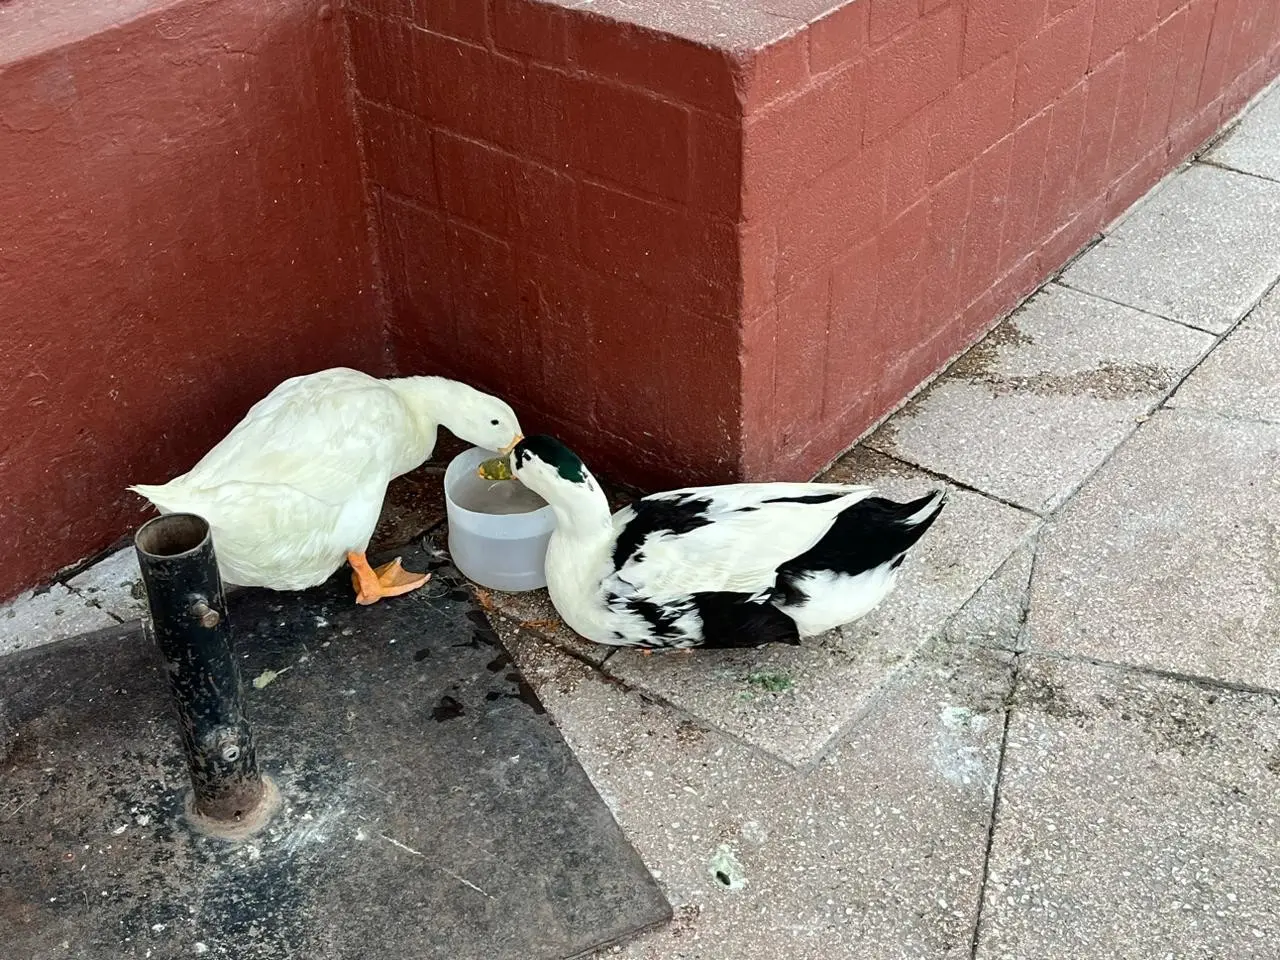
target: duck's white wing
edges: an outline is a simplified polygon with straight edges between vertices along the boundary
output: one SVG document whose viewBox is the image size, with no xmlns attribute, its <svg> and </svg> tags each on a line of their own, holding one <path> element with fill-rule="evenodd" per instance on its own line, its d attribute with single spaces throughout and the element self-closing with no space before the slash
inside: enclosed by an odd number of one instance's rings
<svg viewBox="0 0 1280 960">
<path fill-rule="evenodd" d="M 688 488 L 645 498 L 615 515 L 616 546 L 614 556 L 619 593 L 630 592 L 660 602 L 703 592 L 732 592 L 753 595 L 774 587 L 777 567 L 813 547 L 829 529 L 841 511 L 874 493 L 872 488 L 848 485 L 775 483 Z"/>
<path fill-rule="evenodd" d="M 397 395 L 375 379 L 355 371 L 337 370 L 286 381 L 252 408 L 238 425 L 177 482 L 191 489 L 207 489 L 227 483 L 276 484 L 294 488 L 301 494 L 338 507 L 371 482 L 390 478 L 386 464 L 396 461 L 401 451 L 392 448 L 406 432 L 402 424 L 407 412 Z"/>
</svg>

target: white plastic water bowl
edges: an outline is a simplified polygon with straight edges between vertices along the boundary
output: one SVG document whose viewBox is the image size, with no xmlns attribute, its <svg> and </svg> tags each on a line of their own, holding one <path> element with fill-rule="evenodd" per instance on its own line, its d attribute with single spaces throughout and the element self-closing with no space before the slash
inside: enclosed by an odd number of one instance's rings
<svg viewBox="0 0 1280 960">
<path fill-rule="evenodd" d="M 496 452 L 475 447 L 460 454 L 449 463 L 444 478 L 449 550 L 455 565 L 468 578 L 484 587 L 510 592 L 520 592 L 538 589 L 546 585 L 544 562 L 548 543 L 555 526 L 555 515 L 548 505 L 525 512 L 487 513 L 475 506 L 484 502 L 495 483 L 478 477 L 477 469 L 484 460 L 497 456 Z M 514 479 L 497 483 L 518 484 Z"/>
</svg>

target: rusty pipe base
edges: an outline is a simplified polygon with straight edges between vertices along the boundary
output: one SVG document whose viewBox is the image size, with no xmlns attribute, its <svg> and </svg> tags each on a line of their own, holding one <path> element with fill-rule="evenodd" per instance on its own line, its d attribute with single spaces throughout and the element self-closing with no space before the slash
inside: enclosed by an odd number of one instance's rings
<svg viewBox="0 0 1280 960">
<path fill-rule="evenodd" d="M 214 816 L 197 808 L 195 790 L 189 791 L 184 799 L 183 811 L 186 819 L 193 829 L 204 835 L 230 841 L 238 841 L 250 838 L 269 823 L 281 805 L 281 793 L 270 776 L 262 775 L 259 782 L 248 785 L 252 791 L 251 795 L 246 793 L 243 800 L 234 801 L 237 809 Z"/>
<path fill-rule="evenodd" d="M 135 548 L 142 575 L 150 615 L 146 626 L 162 656 L 192 785 L 189 811 L 206 831 L 240 834 L 252 824 L 260 825 L 270 813 L 269 792 L 259 770 L 254 736 L 244 708 L 244 691 L 234 652 L 226 602 L 209 525 L 195 514 L 173 513 L 156 518 L 141 526 L 135 538 Z"/>
</svg>

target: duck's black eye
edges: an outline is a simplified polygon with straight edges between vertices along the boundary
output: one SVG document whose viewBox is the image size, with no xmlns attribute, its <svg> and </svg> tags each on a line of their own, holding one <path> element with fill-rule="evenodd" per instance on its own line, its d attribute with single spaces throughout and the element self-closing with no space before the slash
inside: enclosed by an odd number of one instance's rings
<svg viewBox="0 0 1280 960">
<path fill-rule="evenodd" d="M 493 419 L 490 421 L 492 426 L 499 426 L 499 420 L 497 419 Z"/>
</svg>

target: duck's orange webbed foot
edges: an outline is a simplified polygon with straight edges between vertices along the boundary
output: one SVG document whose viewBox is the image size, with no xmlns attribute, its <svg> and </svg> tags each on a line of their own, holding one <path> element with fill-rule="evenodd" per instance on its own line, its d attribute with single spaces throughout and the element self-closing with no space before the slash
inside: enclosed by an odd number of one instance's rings
<svg viewBox="0 0 1280 960">
<path fill-rule="evenodd" d="M 353 570 L 352 583 L 356 591 L 356 602 L 361 605 L 369 605 L 383 598 L 405 594 L 422 586 L 430 580 L 431 575 L 413 573 L 403 570 L 400 557 L 375 569 L 370 567 L 364 554 L 352 552 L 347 554 L 347 559 Z"/>
</svg>

